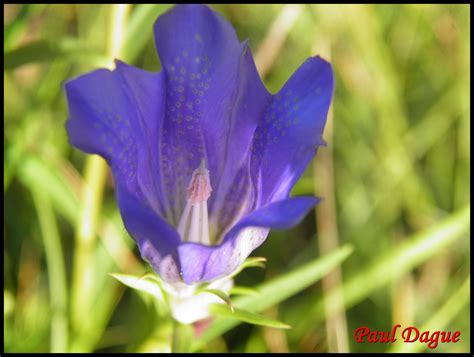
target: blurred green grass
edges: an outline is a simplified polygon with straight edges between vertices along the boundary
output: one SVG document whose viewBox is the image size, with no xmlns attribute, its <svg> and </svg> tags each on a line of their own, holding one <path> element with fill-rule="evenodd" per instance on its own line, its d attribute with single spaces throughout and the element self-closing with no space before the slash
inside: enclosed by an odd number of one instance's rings
<svg viewBox="0 0 474 357">
<path fill-rule="evenodd" d="M 330 56 L 337 80 L 333 106 L 333 137 L 327 137 L 329 148 L 321 148 L 315 159 L 316 172 L 311 165 L 294 189 L 292 194 L 315 194 L 329 200 L 334 193 L 336 213 L 329 223 L 337 228 L 339 245 L 352 244 L 353 252 L 341 267 L 350 352 L 385 351 L 390 346 L 355 343 L 351 337 L 353 329 L 364 325 L 387 331 L 396 323 L 461 330 L 461 342 L 438 346 L 437 352 L 467 352 L 470 347 L 469 299 L 461 288 L 470 274 L 469 222 L 465 212 L 470 199 L 470 5 L 301 5 L 291 9 L 284 5 L 212 5 L 233 23 L 241 40 L 248 38 L 267 87 L 275 93 L 306 58 L 319 53 Z M 4 324 L 5 352 L 83 351 L 147 351 L 162 348 L 169 326 L 160 322 L 152 301 L 123 288 L 107 275 L 111 271 L 138 272 L 144 270 L 133 243 L 124 230 L 115 205 L 111 180 L 108 176 L 95 237 L 85 249 L 77 235 L 85 171 L 85 155 L 69 146 L 64 128 L 67 112 L 62 85 L 66 79 L 107 64 L 109 54 L 108 41 L 112 10 L 110 5 L 30 5 L 4 5 L 4 209 Z M 304 352 L 329 350 L 321 301 L 329 293 L 318 283 L 268 309 L 268 316 L 290 323 L 294 328 L 285 332 L 242 324 L 207 344 L 206 351 L 293 351 Z M 269 258 L 266 271 L 246 270 L 237 279 L 237 284 L 251 286 L 268 281 L 320 256 L 317 240 L 325 238 L 313 212 L 294 230 L 271 233 L 265 244 L 253 254 Z M 133 5 L 130 10 L 121 58 L 149 71 L 160 69 L 152 38 L 152 23 L 169 5 Z M 328 163 L 334 168 L 333 193 L 322 190 Z M 77 265 L 79 245 L 87 251 L 87 266 Z M 282 44 L 274 53 L 262 49 L 263 43 Z M 420 237 L 438 244 L 417 247 Z M 451 309 L 453 296 L 461 306 Z M 320 205 L 322 212 L 328 207 L 324 200 Z M 394 264 L 383 263 L 393 258 Z"/>
</svg>

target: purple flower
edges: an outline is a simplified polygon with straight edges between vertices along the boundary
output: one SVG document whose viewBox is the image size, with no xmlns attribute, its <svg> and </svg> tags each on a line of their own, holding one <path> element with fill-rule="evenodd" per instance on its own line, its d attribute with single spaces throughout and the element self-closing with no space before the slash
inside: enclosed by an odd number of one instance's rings
<svg viewBox="0 0 474 357">
<path fill-rule="evenodd" d="M 314 197 L 289 197 L 289 192 L 301 175 L 323 141 L 322 134 L 333 91 L 333 74 L 330 64 L 319 57 L 308 58 L 275 96 L 268 92 L 259 77 L 247 42 L 240 43 L 232 26 L 220 15 L 202 5 L 179 5 L 158 18 L 154 26 L 155 40 L 163 71 L 151 73 L 117 61 L 115 70 L 100 69 L 71 80 L 65 85 L 70 115 L 66 125 L 71 144 L 86 152 L 98 154 L 107 160 L 113 174 L 117 199 L 124 225 L 139 247 L 142 256 L 162 278 L 169 282 L 183 281 L 187 284 L 211 280 L 230 274 L 265 240 L 270 228 L 286 229 L 298 223 L 319 200 Z"/>
</svg>

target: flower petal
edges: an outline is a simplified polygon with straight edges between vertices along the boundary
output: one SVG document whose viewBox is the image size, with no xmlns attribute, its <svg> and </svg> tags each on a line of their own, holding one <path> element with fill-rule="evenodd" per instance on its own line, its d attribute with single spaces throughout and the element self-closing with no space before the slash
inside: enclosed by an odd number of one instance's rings
<svg viewBox="0 0 474 357">
<path fill-rule="evenodd" d="M 285 199 L 293 186 L 304 171 L 307 165 L 315 154 L 318 146 L 324 145 L 322 134 L 325 124 L 333 92 L 334 83 L 333 74 L 330 64 L 318 56 L 305 61 L 274 98 L 268 107 L 255 133 L 251 167 L 252 179 L 259 196 L 256 204 L 256 208 L 276 200 Z"/>
<path fill-rule="evenodd" d="M 218 215 L 223 212 L 221 205 L 240 169 L 246 166 L 247 156 L 251 146 L 252 136 L 264 110 L 271 97 L 263 85 L 256 70 L 250 50 L 245 43 L 240 43 L 231 25 L 220 15 L 203 5 L 179 5 L 158 19 L 155 25 L 155 35 L 156 45 L 167 81 L 166 120 L 164 127 L 163 138 L 165 149 L 162 153 L 162 159 L 170 163 L 169 167 L 165 166 L 165 175 L 168 181 L 177 185 L 167 188 L 178 200 L 175 204 L 175 222 L 185 206 L 185 190 L 194 169 L 198 167 L 202 158 L 206 159 L 213 191 L 208 205 L 210 218 L 217 226 L 223 221 Z M 236 206 L 242 205 L 242 200 L 237 200 Z M 232 213 L 239 210 L 232 208 Z M 244 195 L 234 195 L 240 198 Z"/>
<path fill-rule="evenodd" d="M 254 227 L 263 227 L 281 230 L 289 229 L 299 223 L 309 211 L 313 207 L 321 200 L 317 197 L 305 196 L 299 196 L 273 202 L 264 207 L 253 212 L 241 219 L 229 232 L 226 236 L 225 241 L 232 240 L 243 228 L 251 226 Z"/>
<path fill-rule="evenodd" d="M 162 120 L 162 107 L 160 98 L 164 96 L 164 82 L 160 73 L 152 74 L 119 63 L 119 69 L 114 71 L 100 69 L 67 82 L 65 86 L 69 108 L 69 116 L 66 126 L 71 144 L 86 152 L 98 154 L 104 157 L 111 167 L 116 185 L 124 184 L 128 190 L 145 201 L 161 215 L 165 217 L 162 195 L 157 187 L 159 180 L 153 181 L 149 175 L 154 174 L 158 175 L 160 171 L 156 161 L 158 128 Z"/>
<path fill-rule="evenodd" d="M 71 144 L 86 152 L 98 154 L 104 157 L 111 167 L 121 215 L 127 230 L 139 246 L 142 256 L 149 261 L 157 272 L 161 272 L 170 279 L 179 279 L 179 270 L 171 254 L 180 241 L 178 234 L 170 225 L 163 220 L 160 191 L 151 175 L 159 175 L 155 158 L 158 130 L 162 116 L 160 112 L 160 98 L 164 92 L 162 74 L 151 74 L 119 63 L 116 71 L 101 69 L 67 82 L 65 87 L 69 106 L 69 116 L 66 126 Z"/>
<path fill-rule="evenodd" d="M 171 211 L 170 200 L 166 192 L 163 187 L 163 174 L 162 165 L 160 161 L 161 128 L 164 120 L 165 84 L 164 76 L 163 72 L 152 73 L 139 69 L 116 60 L 116 72 L 120 77 L 125 85 L 124 90 L 130 99 L 134 104 L 134 111 L 141 124 L 141 136 L 140 145 L 138 145 L 137 166 L 137 178 L 139 186 L 143 194 L 151 203 L 155 210 L 160 212 L 162 217 L 169 219 L 171 218 Z"/>
<path fill-rule="evenodd" d="M 100 155 L 106 159 L 112 168 L 115 179 L 123 184 L 132 192 L 138 192 L 136 181 L 136 153 L 138 149 L 136 144 L 141 131 L 135 116 L 135 108 L 123 92 L 119 78 L 111 71 L 104 69 L 100 69 L 67 82 L 65 86 L 69 109 L 69 116 L 66 126 L 70 142 L 78 148 L 88 153 Z"/>
<path fill-rule="evenodd" d="M 176 257 L 176 248 L 180 243 L 180 239 L 176 230 L 128 191 L 122 185 L 116 189 L 116 194 L 121 214 L 125 227 L 129 233 L 137 243 L 143 259 L 149 262 L 155 271 L 166 281 L 171 282 L 180 280 L 179 268 Z"/>
<path fill-rule="evenodd" d="M 299 223 L 308 212 L 319 200 L 314 197 L 294 197 L 285 200 L 274 202 L 244 217 L 230 230 L 222 244 L 212 247 L 191 243 L 181 244 L 178 248 L 179 257 L 183 279 L 187 285 L 198 281 L 207 281 L 230 274 L 246 259 L 248 255 L 264 241 L 268 233 L 268 228 L 281 229 L 287 229 Z"/>
</svg>

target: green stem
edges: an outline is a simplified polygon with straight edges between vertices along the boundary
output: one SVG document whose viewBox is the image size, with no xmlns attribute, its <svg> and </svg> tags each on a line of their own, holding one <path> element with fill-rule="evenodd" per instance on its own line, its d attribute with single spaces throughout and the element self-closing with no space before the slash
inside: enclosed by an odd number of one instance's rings
<svg viewBox="0 0 474 357">
<path fill-rule="evenodd" d="M 322 151 L 317 160 L 313 160 L 314 180 L 315 193 L 318 188 L 324 198 L 324 202 L 316 206 L 316 212 L 317 230 L 319 251 L 321 255 L 326 255 L 336 250 L 339 246 L 336 200 L 334 182 L 335 182 L 333 148 L 333 109 L 331 107 L 328 113 L 325 135 L 325 139 L 328 144 Z M 324 300 L 326 320 L 325 321 L 328 352 L 334 352 L 345 353 L 349 352 L 349 347 L 346 317 L 344 307 L 344 299 L 342 291 L 342 270 L 340 266 L 337 266 L 322 279 L 322 285 Z M 326 37 L 327 42 L 322 42 L 320 46 L 321 51 L 316 52 L 323 54 L 329 61 L 331 58 L 331 52 L 328 39 Z M 330 291 L 334 291 L 331 299 L 326 298 Z M 331 315 L 331 311 L 336 312 Z"/>
<path fill-rule="evenodd" d="M 62 247 L 55 216 L 52 207 L 50 199 L 44 191 L 33 189 L 33 197 L 40 224 L 41 233 L 45 250 L 48 273 L 50 296 L 50 303 L 52 312 L 51 323 L 51 352 L 67 352 L 68 340 L 67 292 L 64 258 L 62 252 Z"/>
<path fill-rule="evenodd" d="M 171 346 L 171 352 L 176 353 L 187 353 L 191 352 L 191 343 L 193 340 L 193 329 L 191 325 L 185 325 L 173 320 L 172 325 L 173 323 L 171 341 L 172 341 Z"/>
<path fill-rule="evenodd" d="M 72 301 L 72 321 L 76 331 L 80 330 L 84 316 L 88 315 L 92 297 L 94 258 L 93 254 L 95 238 L 95 233 L 100 214 L 103 193 L 107 170 L 105 162 L 102 158 L 95 156 L 88 157 L 86 162 L 85 177 L 82 193 L 81 206 L 79 214 L 79 219 L 76 228 L 76 241 L 73 272 Z"/>
</svg>

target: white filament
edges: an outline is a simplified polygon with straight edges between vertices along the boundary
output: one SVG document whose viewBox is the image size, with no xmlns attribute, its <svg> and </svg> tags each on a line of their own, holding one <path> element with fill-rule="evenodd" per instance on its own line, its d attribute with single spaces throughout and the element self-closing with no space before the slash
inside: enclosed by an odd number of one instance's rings
<svg viewBox="0 0 474 357">
<path fill-rule="evenodd" d="M 212 190 L 209 178 L 209 172 L 206 168 L 203 159 L 200 165 L 193 173 L 187 191 L 187 200 L 186 205 L 178 225 L 178 232 L 182 240 L 187 242 L 202 243 L 200 244 L 210 245 L 209 228 L 208 220 L 207 201 Z"/>
</svg>

